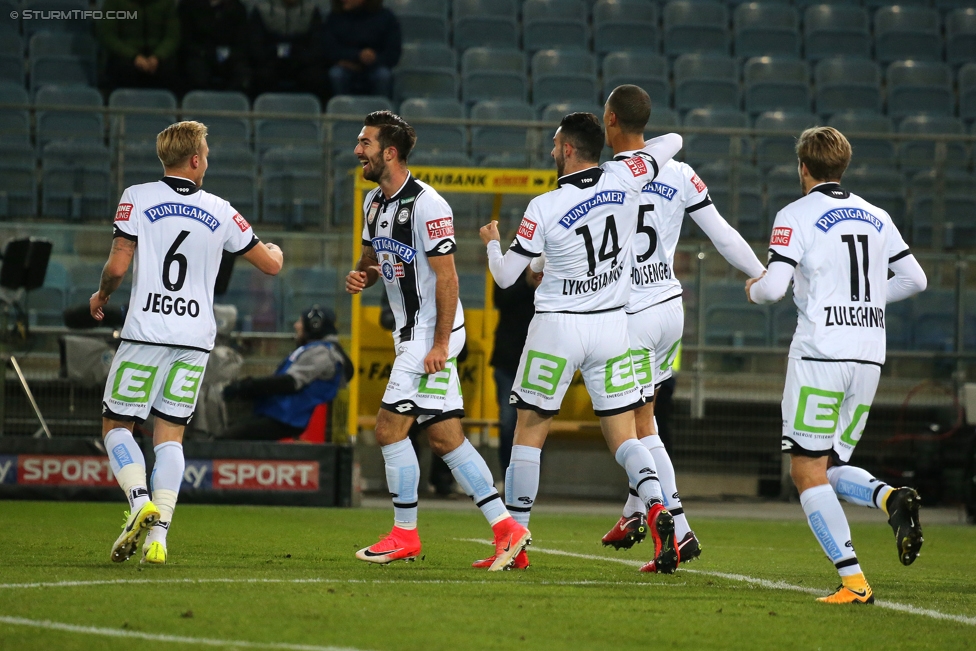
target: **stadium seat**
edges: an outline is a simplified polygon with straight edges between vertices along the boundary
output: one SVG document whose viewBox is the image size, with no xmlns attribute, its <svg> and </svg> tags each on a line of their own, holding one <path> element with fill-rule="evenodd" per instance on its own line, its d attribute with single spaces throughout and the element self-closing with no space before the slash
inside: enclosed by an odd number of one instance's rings
<svg viewBox="0 0 976 651">
<path fill-rule="evenodd" d="M 766 346 L 769 339 L 769 307 L 744 305 L 737 297 L 734 302 L 722 303 L 707 302 L 705 310 L 705 344 L 710 345 L 720 345 L 737 347 L 752 346 Z M 740 286 L 739 293 L 743 292 Z"/>
<path fill-rule="evenodd" d="M 305 117 L 305 119 L 257 119 L 255 125 L 255 147 L 260 154 L 271 147 L 292 146 L 304 147 L 317 146 L 321 141 L 319 117 L 321 107 L 318 98 L 311 94 L 289 93 L 264 93 L 254 100 L 254 113 L 289 113 Z"/>
<path fill-rule="evenodd" d="M 343 115 L 352 116 L 351 119 L 336 120 L 331 122 L 331 144 L 332 151 L 351 151 L 355 148 L 358 141 L 358 136 L 362 129 L 364 116 L 374 111 L 394 109 L 389 99 L 383 96 L 364 96 L 336 95 L 329 100 L 326 107 L 326 115 Z"/>
<path fill-rule="evenodd" d="M 738 144 L 738 152 L 736 156 L 739 161 L 752 159 L 753 151 L 751 139 L 744 137 L 736 137 L 724 135 L 698 134 L 687 133 L 684 137 L 685 161 L 692 165 L 719 160 L 730 160 L 733 156 L 732 148 L 736 140 Z M 746 129 L 750 127 L 748 117 L 745 113 L 731 109 L 692 109 L 684 118 L 684 127 L 719 128 L 741 128 Z"/>
<path fill-rule="evenodd" d="M 471 47 L 464 52 L 461 59 L 462 81 L 462 98 L 465 103 L 472 103 L 485 100 L 511 100 L 525 102 L 528 98 L 528 80 L 526 72 L 527 63 L 525 54 L 521 51 L 513 48 Z"/>
<path fill-rule="evenodd" d="M 806 62 L 795 59 L 764 57 L 749 58 L 744 67 L 744 101 L 746 111 L 753 114 L 778 110 L 804 112 L 811 109 L 811 94 L 808 68 Z"/>
<path fill-rule="evenodd" d="M 691 53 L 725 55 L 729 55 L 730 36 L 728 12 L 724 4 L 707 0 L 676 0 L 664 6 L 664 54 L 674 56 Z"/>
<path fill-rule="evenodd" d="M 617 51 L 605 56 L 602 63 L 603 99 L 605 100 L 613 89 L 622 84 L 634 84 L 644 89 L 650 97 L 653 106 L 671 106 L 671 88 L 669 80 L 667 59 L 662 55 L 631 51 Z"/>
<path fill-rule="evenodd" d="M 763 201 L 761 181 L 758 170 L 750 164 L 733 165 L 726 161 L 720 161 L 696 167 L 696 172 L 705 184 L 716 208 L 746 239 L 761 240 L 768 238 L 768 233 L 763 214 Z M 691 219 L 685 219 L 682 230 L 683 235 L 704 239 L 704 235 Z"/>
<path fill-rule="evenodd" d="M 347 226 L 352 223 L 353 213 L 352 201 L 353 195 L 354 176 L 361 173 L 361 167 L 357 158 L 353 154 L 351 149 L 347 152 L 335 154 L 332 159 L 331 172 L 333 180 L 333 193 L 332 224 L 338 226 Z M 419 153 L 410 157 L 410 166 L 419 165 L 418 160 L 423 154 Z"/>
<path fill-rule="evenodd" d="M 414 118 L 427 119 L 447 118 L 454 119 L 463 119 L 465 115 L 464 108 L 457 100 L 447 99 L 429 99 L 416 98 L 405 100 L 400 108 L 399 114 L 413 126 L 417 135 L 417 150 L 467 151 L 467 136 L 465 127 L 439 124 L 419 124 L 414 122 Z"/>
<path fill-rule="evenodd" d="M 157 181 L 162 177 L 163 171 L 161 163 L 158 159 L 154 143 L 135 141 L 129 142 L 127 141 L 122 149 L 121 156 L 121 165 L 117 170 L 117 174 L 121 174 L 122 187 L 128 187 L 132 185 Z M 209 183 L 211 172 L 209 168 L 206 177 L 208 191 L 212 191 Z M 208 155 L 208 159 L 212 164 L 212 160 Z"/>
<path fill-rule="evenodd" d="M 888 104 L 888 114 L 895 119 L 911 114 L 926 113 L 933 115 L 949 116 L 954 114 L 954 97 L 951 71 L 946 64 L 934 62 L 900 61 L 891 64 L 887 70 Z"/>
<path fill-rule="evenodd" d="M 32 93 L 36 94 L 39 88 L 49 85 L 73 85 L 88 86 L 93 84 L 93 71 L 86 62 L 75 56 L 39 56 L 30 60 L 30 85 Z"/>
<path fill-rule="evenodd" d="M 111 215 L 109 206 L 110 160 L 109 150 L 98 142 L 52 142 L 44 146 L 42 153 L 42 201 L 41 214 L 46 217 L 69 218 L 73 220 L 86 219 L 106 221 Z"/>
<path fill-rule="evenodd" d="M 97 59 L 96 44 L 93 38 L 87 34 L 67 34 L 56 32 L 42 31 L 34 34 L 29 40 L 29 56 L 31 60 L 45 56 L 69 56 L 78 58 L 84 62 L 93 70 Z"/>
<path fill-rule="evenodd" d="M 963 9 L 958 9 L 948 14 L 945 23 L 946 45 L 946 60 L 951 66 L 976 61 L 976 8 L 970 7 Z"/>
<path fill-rule="evenodd" d="M 292 227 L 321 223 L 323 218 L 323 191 L 325 184 L 321 149 L 313 147 L 269 148 L 261 158 L 263 183 L 262 222 L 282 224 Z"/>
<path fill-rule="evenodd" d="M 0 140 L 0 220 L 6 220 L 37 216 L 37 207 L 36 150 L 26 142 L 9 143 Z"/>
<path fill-rule="evenodd" d="M 28 39 L 34 34 L 41 31 L 50 31 L 73 34 L 92 34 L 92 21 L 88 19 L 42 19 L 36 18 L 29 20 L 22 20 L 23 35 Z M 22 8 L 34 11 L 49 12 L 61 12 L 77 10 L 88 10 L 89 6 L 87 0 L 33 0 L 22 3 Z"/>
<path fill-rule="evenodd" d="M 679 125 L 679 121 L 677 112 L 665 106 L 655 105 L 652 104 L 652 110 L 647 125 L 649 129 L 671 130 Z"/>
<path fill-rule="evenodd" d="M 7 55 L 23 59 L 24 47 L 24 42 L 17 29 L 6 24 L 0 24 L 0 55 Z M 4 12 L 1 4 L 0 6 L 0 12 Z M 0 13 L 0 16 L 5 15 L 5 13 Z"/>
<path fill-rule="evenodd" d="M 207 170 L 205 182 L 207 191 L 216 195 L 229 202 L 233 208 L 250 222 L 258 222 L 257 179 L 255 173 L 246 171 L 237 170 L 220 167 L 216 167 Z M 306 221 L 315 221 L 310 219 L 306 215 Z"/>
<path fill-rule="evenodd" d="M 805 56 L 808 61 L 816 61 L 823 58 L 838 56 L 862 58 L 870 58 L 872 47 L 868 15 L 862 7 L 831 4 L 820 4 L 807 7 L 804 13 L 804 32 Z"/>
<path fill-rule="evenodd" d="M 412 155 L 410 160 L 411 164 L 416 166 L 467 167 L 474 167 L 475 163 L 471 158 L 462 152 L 419 152 L 415 155 Z"/>
<path fill-rule="evenodd" d="M 915 349 L 948 352 L 955 349 L 956 302 L 954 291 L 931 287 L 909 300 L 914 316 L 914 345 Z"/>
<path fill-rule="evenodd" d="M 23 55 L 19 54 L 0 54 L 0 82 L 7 82 L 22 86 L 24 85 L 26 76 L 25 73 L 25 61 Z"/>
<path fill-rule="evenodd" d="M 771 345 L 784 348 L 789 347 L 796 330 L 798 315 L 796 304 L 787 296 L 771 307 L 772 315 L 772 330 Z M 788 294 L 793 293 L 789 290 Z"/>
<path fill-rule="evenodd" d="M 733 15 L 736 56 L 744 58 L 763 56 L 772 56 L 799 57 L 800 51 L 799 17 L 796 10 L 787 5 L 768 2 L 751 2 L 737 6 Z"/>
<path fill-rule="evenodd" d="M 530 152 L 529 130 L 524 127 L 472 127 L 472 153 L 474 158 L 479 159 L 489 155 L 515 153 L 521 151 Z M 535 116 L 531 107 L 524 103 L 495 101 L 484 101 L 474 105 L 471 111 L 471 119 L 476 120 L 492 120 L 535 121 Z"/>
<path fill-rule="evenodd" d="M 818 61 L 814 73 L 816 89 L 816 112 L 821 115 L 828 115 L 842 111 L 853 110 L 881 112 L 882 108 L 881 85 L 881 72 L 877 64 L 871 60 L 834 57 Z"/>
<path fill-rule="evenodd" d="M 279 283 L 276 277 L 267 275 L 248 264 L 237 264 L 234 269 L 227 292 L 220 302 L 235 305 L 238 309 L 238 329 L 243 331 L 272 332 L 278 330 L 280 300 Z"/>
<path fill-rule="evenodd" d="M 111 121 L 110 141 L 113 145 L 121 139 L 127 141 L 155 141 L 158 134 L 176 121 L 177 99 L 169 90 L 133 89 L 117 89 L 110 94 L 108 105 L 113 108 L 140 108 L 166 110 L 173 112 L 160 115 L 128 114 L 122 116 L 114 115 Z"/>
<path fill-rule="evenodd" d="M 913 244 L 919 246 L 934 246 L 933 233 L 938 217 L 939 208 L 937 198 L 941 199 L 943 234 L 941 245 L 947 248 L 971 248 L 976 245 L 976 180 L 965 172 L 957 170 L 946 170 L 940 186 L 935 171 L 930 170 L 919 173 L 912 179 L 912 226 Z"/>
<path fill-rule="evenodd" d="M 532 99 L 535 106 L 544 106 L 552 103 L 568 101 L 598 101 L 599 89 L 596 76 L 596 67 L 593 55 L 588 52 L 580 50 L 544 50 L 535 53 L 531 59 L 532 75 Z"/>
<path fill-rule="evenodd" d="M 87 304 L 91 296 L 99 287 L 103 265 L 96 262 L 73 262 L 67 270 L 67 294 L 66 298 L 67 306 L 73 306 Z M 115 293 L 119 297 L 125 296 L 127 301 L 128 295 L 128 290 L 123 295 L 121 286 Z M 125 284 L 131 284 L 131 276 L 127 276 Z"/>
<path fill-rule="evenodd" d="M 245 94 L 233 91 L 218 91 L 196 90 L 186 94 L 182 99 L 183 119 L 198 119 L 193 112 L 203 110 L 237 111 L 250 112 L 250 102 Z M 207 124 L 208 132 L 208 142 L 211 146 L 221 144 L 235 144 L 248 145 L 250 141 L 251 127 L 249 118 L 240 118 L 207 116 L 198 118 Z"/>
<path fill-rule="evenodd" d="M 586 8 L 581 0 L 525 0 L 522 6 L 523 48 L 529 52 L 543 50 L 565 48 L 588 48 L 589 32 Z"/>
<path fill-rule="evenodd" d="M 959 119 L 951 117 L 927 115 L 917 115 L 905 118 L 899 126 L 899 133 L 912 134 L 965 134 L 965 128 Z M 918 171 L 926 169 L 936 164 L 936 143 L 932 141 L 908 141 L 901 143 L 899 150 L 899 157 L 902 169 L 908 171 Z M 965 144 L 961 142 L 946 142 L 946 166 L 959 169 L 968 167 L 968 156 Z"/>
<path fill-rule="evenodd" d="M 960 67 L 958 77 L 959 103 L 959 114 L 962 119 L 967 120 L 972 120 L 976 119 L 976 63 L 968 63 Z"/>
<path fill-rule="evenodd" d="M 282 278 L 283 296 L 283 308 L 282 312 L 284 330 L 291 326 L 291 319 L 309 306 L 315 304 L 326 306 L 333 306 L 336 299 L 338 280 L 338 275 L 335 269 L 327 268 L 299 267 L 288 269 Z"/>
<path fill-rule="evenodd" d="M 544 107 L 536 107 L 538 111 L 538 118 L 542 121 L 549 124 L 558 124 L 563 117 L 571 113 L 580 112 L 592 113 L 597 116 L 602 124 L 602 119 L 604 110 L 602 106 L 589 102 L 562 102 L 548 105 Z M 540 161 L 547 162 L 551 161 L 551 152 L 553 148 L 553 142 L 554 128 L 541 130 L 537 152 L 537 157 Z"/>
<path fill-rule="evenodd" d="M 857 165 L 888 166 L 895 166 L 897 159 L 894 143 L 885 136 L 894 132 L 894 127 L 891 119 L 880 114 L 854 111 L 848 111 L 835 114 L 828 121 L 828 125 L 836 128 L 844 134 L 863 133 L 879 133 L 879 138 L 863 138 L 847 136 L 854 152 L 852 162 Z"/>
<path fill-rule="evenodd" d="M 228 171 L 255 173 L 257 169 L 257 159 L 248 146 L 242 144 L 223 143 L 210 148 L 208 160 L 213 168 Z"/>
<path fill-rule="evenodd" d="M 775 165 L 784 164 L 796 165 L 795 141 L 802 131 L 818 124 L 817 116 L 806 113 L 796 113 L 779 111 L 763 113 L 755 121 L 755 128 L 759 130 L 776 130 L 793 132 L 788 136 L 762 136 L 757 139 L 757 162 L 760 168 L 767 169 Z"/>
<path fill-rule="evenodd" d="M 929 61 L 942 61 L 943 51 L 940 16 L 936 10 L 919 6 L 898 5 L 883 7 L 877 10 L 874 17 L 875 53 L 877 60 L 883 63 L 906 59 Z"/>
<path fill-rule="evenodd" d="M 24 105 L 24 109 L 0 109 L 0 144 L 21 144 L 26 145 L 30 139 L 30 117 L 27 107 L 29 103 L 28 95 L 22 84 L 0 81 L 0 103 Z"/>
<path fill-rule="evenodd" d="M 889 168 L 881 167 L 860 166 L 849 169 L 843 176 L 843 186 L 850 191 L 860 196 L 869 202 L 882 208 L 890 215 L 893 221 L 902 233 L 903 237 L 910 237 L 910 233 L 905 230 L 907 222 L 906 185 L 904 177 L 901 173 Z"/>
<path fill-rule="evenodd" d="M 459 82 L 456 56 L 454 50 L 444 43 L 426 43 L 404 43 L 401 59 L 394 73 L 394 96 L 397 102 L 412 97 L 421 97 L 457 99 Z"/>
<path fill-rule="evenodd" d="M 26 301 L 30 326 L 64 326 L 63 314 L 66 304 L 68 289 L 68 275 L 64 265 L 54 259 L 48 263 L 43 286 L 28 293 Z"/>
<path fill-rule="evenodd" d="M 912 323 L 911 306 L 907 300 L 894 303 L 888 303 L 886 307 L 885 318 L 886 348 L 890 350 L 907 350 L 911 347 L 912 337 Z"/>
<path fill-rule="evenodd" d="M 83 86 L 67 87 L 48 86 L 40 89 L 35 97 L 35 104 L 41 106 L 45 105 L 69 107 L 91 107 L 93 112 L 43 110 L 37 111 L 37 144 L 39 148 L 54 140 L 83 140 L 102 143 L 104 139 L 104 126 L 102 112 L 102 96 L 97 90 Z"/>
<path fill-rule="evenodd" d="M 777 213 L 787 205 L 802 197 L 796 163 L 792 164 L 784 164 L 775 166 L 766 173 L 765 180 L 769 224 L 773 223 Z"/>
<path fill-rule="evenodd" d="M 659 34 L 659 17 L 656 5 L 640 0 L 598 0 L 593 9 L 594 51 L 601 54 L 623 50 L 633 50 L 658 52 L 660 39 Z"/>
<path fill-rule="evenodd" d="M 740 92 L 738 67 L 735 60 L 727 56 L 696 54 L 685 54 L 677 58 L 673 65 L 675 88 L 675 107 L 678 111 L 699 108 L 723 108 L 736 110 L 740 109 Z"/>
<path fill-rule="evenodd" d="M 427 41 L 446 43 L 448 35 L 448 0 L 392 0 L 387 3 L 387 7 L 395 13 L 399 22 L 404 42 Z"/>
<path fill-rule="evenodd" d="M 459 51 L 467 52 L 468 48 L 480 46 L 503 48 L 517 48 L 519 35 L 517 19 L 518 7 L 516 0 L 453 0 L 453 9 L 454 47 Z"/>
</svg>

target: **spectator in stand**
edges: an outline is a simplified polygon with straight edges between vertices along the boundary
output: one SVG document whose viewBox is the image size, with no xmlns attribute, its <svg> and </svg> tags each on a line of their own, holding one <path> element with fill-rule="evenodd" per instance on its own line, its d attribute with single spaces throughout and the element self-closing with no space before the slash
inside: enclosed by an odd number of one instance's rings
<svg viewBox="0 0 976 651">
<path fill-rule="evenodd" d="M 250 17 L 251 29 L 251 58 L 253 66 L 253 89 L 255 93 L 300 91 L 314 94 L 324 100 L 328 93 L 327 73 L 322 46 L 322 19 L 314 0 L 261 0 L 255 4 Z"/>
<path fill-rule="evenodd" d="M 325 22 L 325 36 L 326 56 L 331 65 L 329 73 L 333 95 L 375 95 L 392 96 L 392 69 L 400 59 L 402 42 L 400 26 L 397 18 L 390 10 L 382 7 L 382 0 L 332 0 L 332 10 Z"/>
<path fill-rule="evenodd" d="M 190 89 L 227 90 L 247 92 L 250 74 L 247 58 L 248 40 L 247 11 L 240 0 L 181 0 L 179 7 L 182 39 L 181 56 L 184 79 Z"/>
<path fill-rule="evenodd" d="M 131 20 L 97 20 L 97 34 L 105 59 L 105 82 L 109 88 L 161 88 L 176 91 L 178 62 L 177 57 L 180 40 L 180 27 L 176 4 L 173 0 L 105 0 L 101 11 L 137 12 L 138 18 Z"/>
</svg>

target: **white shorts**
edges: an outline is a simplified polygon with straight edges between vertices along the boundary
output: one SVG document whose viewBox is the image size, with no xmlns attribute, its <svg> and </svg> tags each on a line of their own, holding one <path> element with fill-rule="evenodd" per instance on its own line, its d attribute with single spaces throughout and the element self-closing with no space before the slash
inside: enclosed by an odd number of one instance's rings
<svg viewBox="0 0 976 651">
<path fill-rule="evenodd" d="M 381 404 L 382 408 L 394 413 L 415 416 L 419 424 L 426 425 L 451 418 L 460 418 L 464 416 L 462 393 L 457 363 L 457 358 L 464 346 L 466 335 L 465 330 L 462 326 L 451 334 L 449 345 L 449 357 L 446 367 L 438 373 L 428 374 L 424 372 L 424 360 L 433 346 L 433 339 L 400 342 L 396 347 L 397 354 Z"/>
<path fill-rule="evenodd" d="M 684 312 L 681 297 L 679 296 L 671 300 L 654 305 L 634 314 L 628 314 L 628 327 L 631 351 L 635 373 L 642 387 L 644 398 L 650 400 L 659 384 L 671 377 L 673 364 L 677 355 L 684 327 Z"/>
<path fill-rule="evenodd" d="M 511 396 L 511 403 L 520 409 L 531 409 L 544 416 L 556 416 L 576 370 L 580 370 L 597 416 L 610 416 L 632 410 L 643 404 L 640 385 L 634 374 L 627 332 L 627 316 L 623 309 L 611 312 L 591 314 L 536 313 L 530 325 Z"/>
<path fill-rule="evenodd" d="M 871 364 L 852 362 L 828 362 L 804 360 L 789 358 L 782 406 L 783 422 L 782 451 L 787 453 L 816 457 L 829 455 L 833 451 L 841 461 L 848 462 L 865 428 L 870 408 L 879 382 L 881 367 Z"/>
<path fill-rule="evenodd" d="M 151 413 L 172 423 L 185 425 L 189 423 L 195 408 L 208 359 L 209 353 L 198 350 L 157 345 L 151 345 L 123 342 L 116 353 L 111 366 L 103 396 L 103 416 L 113 420 L 143 422 Z"/>
</svg>

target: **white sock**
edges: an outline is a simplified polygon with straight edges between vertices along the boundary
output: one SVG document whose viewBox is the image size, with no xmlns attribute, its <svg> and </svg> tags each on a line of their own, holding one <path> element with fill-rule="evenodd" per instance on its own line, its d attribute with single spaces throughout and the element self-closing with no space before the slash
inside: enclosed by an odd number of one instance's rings
<svg viewBox="0 0 976 651">
<path fill-rule="evenodd" d="M 510 465 L 506 472 L 505 488 L 506 494 L 505 502 L 508 510 L 514 519 L 523 526 L 528 527 L 532 506 L 537 496 L 539 484 L 541 457 L 541 449 L 522 445 L 513 445 Z"/>
<path fill-rule="evenodd" d="M 135 511 L 149 500 L 149 492 L 147 486 L 145 459 L 141 449 L 135 441 L 130 431 L 124 428 L 116 428 L 109 431 L 104 438 L 104 442 L 112 471 L 126 496 L 131 510 Z"/>
<path fill-rule="evenodd" d="M 418 460 L 411 442 L 408 438 L 393 444 L 380 447 L 384 458 L 388 487 L 393 501 L 395 526 L 404 529 L 415 529 L 418 517 L 418 493 L 420 469 Z"/>
<path fill-rule="evenodd" d="M 826 555 L 835 565 L 841 577 L 861 573 L 851 539 L 850 529 L 844 512 L 836 495 L 830 485 L 821 485 L 806 490 L 800 494 L 800 501 L 807 518 L 810 527 Z"/>
<path fill-rule="evenodd" d="M 676 539 L 680 541 L 690 530 L 680 499 L 676 484 L 674 468 L 663 442 L 657 434 L 640 439 L 641 443 L 649 450 L 654 460 L 661 486 L 665 506 L 674 518 Z"/>
<path fill-rule="evenodd" d="M 494 485 L 494 480 L 488 467 L 484 460 L 468 440 L 464 439 L 463 443 L 457 448 L 442 457 L 460 486 L 472 499 L 482 511 L 489 523 L 493 524 L 509 516 L 508 512 Z"/>
<path fill-rule="evenodd" d="M 646 507 L 640 497 L 633 485 L 629 483 L 629 494 L 623 509 L 623 516 L 628 517 L 636 513 L 646 513 Z"/>
<path fill-rule="evenodd" d="M 151 477 L 152 497 L 154 503 L 160 511 L 160 520 L 150 531 L 150 542 L 155 541 L 161 542 L 165 545 L 166 536 L 174 513 L 180 487 L 183 480 L 185 465 L 183 447 L 181 443 L 174 441 L 168 441 L 154 447 L 154 451 L 156 459 Z"/>
<path fill-rule="evenodd" d="M 653 458 L 648 450 L 639 442 L 635 439 L 628 439 L 621 444 L 615 454 L 616 462 L 626 470 L 629 483 L 634 486 L 640 498 L 648 510 L 653 503 L 663 503 L 663 497 Z"/>
<path fill-rule="evenodd" d="M 827 476 L 831 486 L 839 497 L 851 503 L 872 508 L 882 509 L 881 500 L 887 497 L 890 486 L 872 476 L 867 471 L 860 468 L 845 465 L 832 467 L 827 470 Z"/>
</svg>

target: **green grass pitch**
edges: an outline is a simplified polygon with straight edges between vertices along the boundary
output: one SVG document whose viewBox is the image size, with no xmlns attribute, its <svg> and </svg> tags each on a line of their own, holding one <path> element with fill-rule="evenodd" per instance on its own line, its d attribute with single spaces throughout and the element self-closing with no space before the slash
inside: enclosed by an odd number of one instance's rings
<svg viewBox="0 0 976 651">
<path fill-rule="evenodd" d="M 976 641 L 976 527 L 927 525 L 923 553 L 911 568 L 899 565 L 892 535 L 880 513 L 876 524 L 852 524 L 857 553 L 878 600 L 895 607 L 821 605 L 806 590 L 829 592 L 839 581 L 804 522 L 691 519 L 704 547 L 703 557 L 672 576 L 642 575 L 632 563 L 649 559 L 648 542 L 627 551 L 604 550 L 598 542 L 613 518 L 538 514 L 531 521 L 534 539 L 530 570 L 489 574 L 468 565 L 491 552 L 487 545 L 465 539 L 489 539 L 490 530 L 478 511 L 420 511 L 424 558 L 415 562 L 372 567 L 353 558 L 355 550 L 374 541 L 391 526 L 392 510 L 180 506 L 169 539 L 170 563 L 163 567 L 140 567 L 136 558 L 119 565 L 109 562 L 109 549 L 119 530 L 122 508 L 113 504 L 0 502 L 0 650 L 249 648 L 456 651 L 460 649 L 739 649 L 975 649 Z M 759 579 L 801 588 L 779 590 Z M 897 604 L 927 610 L 929 614 L 897 609 Z"/>
</svg>

